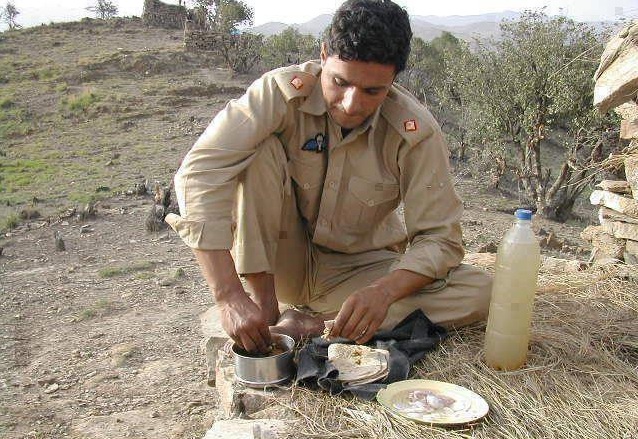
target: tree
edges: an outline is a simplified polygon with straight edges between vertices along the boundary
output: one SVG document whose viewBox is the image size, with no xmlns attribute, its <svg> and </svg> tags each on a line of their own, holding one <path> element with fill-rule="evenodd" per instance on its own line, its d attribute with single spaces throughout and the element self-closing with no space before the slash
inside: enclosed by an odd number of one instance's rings
<svg viewBox="0 0 638 439">
<path fill-rule="evenodd" d="M 468 138 L 491 153 L 490 161 L 497 165 L 497 179 L 511 171 L 519 185 L 526 203 L 535 206 L 537 212 L 548 218 L 563 221 L 569 217 L 575 201 L 592 178 L 592 165 L 603 158 L 604 147 L 617 146 L 617 136 L 611 128 L 614 122 L 611 117 L 598 115 L 592 108 L 593 88 L 592 78 L 602 51 L 602 43 L 591 27 L 562 17 L 548 18 L 544 13 L 527 11 L 516 21 L 501 23 L 501 40 L 479 45 L 475 51 L 454 59 L 447 73 L 450 78 L 447 94 L 456 94 L 456 102 L 463 106 L 468 115 L 464 128 Z M 549 151 L 550 143 L 562 148 L 563 161 L 543 156 L 543 152 Z"/>
<path fill-rule="evenodd" d="M 288 27 L 278 34 L 272 35 L 265 40 L 261 54 L 262 61 L 267 69 L 272 69 L 283 66 L 297 63 L 312 59 L 319 59 L 320 44 L 319 40 L 313 36 L 308 34 L 302 34 L 293 27 Z"/>
<path fill-rule="evenodd" d="M 113 17 L 117 15 L 118 9 L 116 5 L 112 1 L 108 0 L 96 0 L 93 6 L 86 7 L 86 10 L 93 12 L 97 18 L 104 19 L 108 19 Z"/>
<path fill-rule="evenodd" d="M 0 12 L 0 17 L 8 26 L 10 30 L 16 29 L 21 27 L 23 27 L 16 22 L 16 18 L 20 13 L 15 6 L 12 1 L 7 1 L 6 5 Z"/>
</svg>

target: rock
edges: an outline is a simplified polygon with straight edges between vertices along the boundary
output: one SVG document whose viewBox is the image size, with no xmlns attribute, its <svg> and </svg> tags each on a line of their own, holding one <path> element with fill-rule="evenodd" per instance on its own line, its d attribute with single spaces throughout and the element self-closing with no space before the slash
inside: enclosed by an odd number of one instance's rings
<svg viewBox="0 0 638 439">
<path fill-rule="evenodd" d="M 605 232 L 603 226 L 589 226 L 581 233 L 581 237 L 585 240 L 591 242 L 593 247 L 592 255 L 592 259 L 596 261 L 607 259 L 619 260 L 623 258 L 623 254 L 625 251 L 625 240 L 617 239 L 609 233 Z"/>
<path fill-rule="evenodd" d="M 496 253 L 498 248 L 497 244 L 493 242 L 489 242 L 489 243 L 483 245 L 479 247 L 478 252 L 481 253 Z"/>
<path fill-rule="evenodd" d="M 87 203 L 78 214 L 78 218 L 80 221 L 84 221 L 90 218 L 93 218 L 97 216 L 97 202 L 93 203 Z"/>
<path fill-rule="evenodd" d="M 638 255 L 630 254 L 632 253 L 625 252 L 624 255 L 624 262 L 627 264 L 634 265 L 638 264 Z"/>
<path fill-rule="evenodd" d="M 624 252 L 625 260 L 625 262 L 634 264 L 638 262 L 630 262 L 628 260 L 634 261 L 636 257 L 637 259 L 638 257 L 638 241 L 628 240 L 626 242 L 625 254 Z"/>
<path fill-rule="evenodd" d="M 563 240 L 559 240 L 554 233 L 550 231 L 548 235 L 544 238 L 539 241 L 541 247 L 553 250 L 561 250 L 565 244 Z"/>
<path fill-rule="evenodd" d="M 570 260 L 546 256 L 542 256 L 541 269 L 544 272 L 556 272 L 573 273 L 585 270 L 589 267 L 588 263 L 584 261 L 574 260 Z"/>
<path fill-rule="evenodd" d="M 618 221 L 634 224 L 638 224 L 638 218 L 634 218 L 617 212 L 613 210 L 603 206 L 601 206 L 599 210 L 598 218 L 600 223 L 604 222 L 605 220 Z"/>
<path fill-rule="evenodd" d="M 65 244 L 63 240 L 59 231 L 55 231 L 54 234 L 55 243 L 55 247 L 57 251 L 65 251 L 66 249 Z"/>
<path fill-rule="evenodd" d="M 638 65 L 635 61 L 638 57 L 638 45 L 635 40 L 638 29 L 638 23 L 629 23 L 626 27 L 609 41 L 601 57 L 601 63 L 594 76 L 595 80 L 594 95 L 594 104 L 602 114 L 610 109 L 630 100 L 635 96 L 638 89 Z"/>
<path fill-rule="evenodd" d="M 58 378 L 54 376 L 43 376 L 45 377 L 38 378 L 37 381 L 38 385 L 42 386 L 49 385 L 56 383 Z"/>
<path fill-rule="evenodd" d="M 280 389 L 266 390 L 261 390 L 247 387 L 236 381 L 234 362 L 233 356 L 231 352 L 232 341 L 228 340 L 216 353 L 215 380 L 215 387 L 219 396 L 219 407 L 226 418 L 230 418 L 240 416 L 248 416 L 261 411 L 268 407 L 272 404 L 272 398 L 277 395 L 280 395 L 287 390 Z M 208 357 L 207 361 L 212 361 Z"/>
<path fill-rule="evenodd" d="M 627 181 L 603 180 L 594 186 L 603 190 L 619 194 L 631 194 L 631 187 Z"/>
<path fill-rule="evenodd" d="M 604 220 L 601 225 L 606 233 L 612 235 L 616 238 L 623 239 L 628 239 L 634 241 L 638 241 L 638 224 L 631 224 L 618 221 L 610 221 Z"/>
<path fill-rule="evenodd" d="M 82 225 L 80 229 L 80 233 L 83 234 L 92 232 L 91 225 L 87 224 L 86 225 Z"/>
<path fill-rule="evenodd" d="M 626 119 L 621 120 L 620 131 L 620 139 L 638 139 L 638 118 L 630 120 Z"/>
<path fill-rule="evenodd" d="M 109 351 L 109 354 L 111 358 L 111 364 L 116 367 L 120 367 L 124 366 L 127 361 L 132 357 L 137 350 L 137 346 L 132 343 L 123 343 L 116 345 L 112 346 Z"/>
<path fill-rule="evenodd" d="M 133 195 L 146 195 L 147 193 L 147 189 L 145 184 L 143 183 L 137 183 L 133 188 L 131 191 Z"/>
<path fill-rule="evenodd" d="M 633 199 L 627 198 L 608 191 L 594 190 L 590 196 L 590 201 L 592 205 L 602 205 L 623 214 L 636 218 L 638 218 L 638 201 Z"/>
<path fill-rule="evenodd" d="M 284 438 L 289 428 L 288 424 L 284 421 L 276 419 L 260 419 L 256 420 L 235 419 L 231 420 L 224 420 L 215 422 L 210 430 L 209 429 L 203 439 L 275 439 Z"/>
<path fill-rule="evenodd" d="M 165 277 L 161 279 L 160 279 L 158 283 L 161 286 L 166 287 L 171 286 L 175 283 L 175 279 L 170 277 Z"/>
<path fill-rule="evenodd" d="M 632 191 L 633 197 L 636 200 L 638 200 L 638 154 L 634 154 L 627 157 L 624 162 L 625 168 L 625 174 Z"/>
<path fill-rule="evenodd" d="M 46 394 L 51 394 L 55 392 L 59 389 L 59 384 L 55 383 L 54 383 L 50 385 L 44 390 L 45 395 Z"/>
<path fill-rule="evenodd" d="M 638 104 L 632 101 L 630 101 L 618 106 L 613 110 L 620 115 L 623 120 L 621 122 L 620 139 L 629 139 L 638 138 Z"/>
</svg>

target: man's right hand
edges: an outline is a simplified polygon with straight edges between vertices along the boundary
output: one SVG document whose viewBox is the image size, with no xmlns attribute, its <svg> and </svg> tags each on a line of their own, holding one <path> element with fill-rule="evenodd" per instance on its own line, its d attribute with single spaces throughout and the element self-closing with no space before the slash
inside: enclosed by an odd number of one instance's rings
<svg viewBox="0 0 638 439">
<path fill-rule="evenodd" d="M 214 296 L 219 309 L 222 326 L 229 336 L 239 345 L 247 351 L 258 352 L 266 352 L 271 342 L 268 325 L 278 318 L 278 310 L 272 306 L 261 308 L 247 294 L 236 272 L 233 260 L 228 250 L 207 250 L 193 249 L 194 253 L 202 270 L 203 275 L 207 282 Z M 262 294 L 262 300 L 270 294 L 274 297 L 274 284 L 266 293 Z M 261 279 L 265 285 L 270 285 L 273 280 L 266 277 Z"/>
<path fill-rule="evenodd" d="M 269 322 L 267 317 L 262 311 L 250 298 L 244 291 L 238 291 L 236 294 L 217 302 L 219 308 L 222 327 L 231 338 L 241 347 L 248 352 L 267 352 L 268 348 L 271 343 L 271 338 L 268 326 Z"/>
</svg>

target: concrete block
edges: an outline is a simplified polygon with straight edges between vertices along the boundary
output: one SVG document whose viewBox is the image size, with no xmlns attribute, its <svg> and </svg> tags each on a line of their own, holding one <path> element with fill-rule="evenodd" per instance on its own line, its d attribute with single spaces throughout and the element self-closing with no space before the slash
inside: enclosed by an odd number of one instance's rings
<svg viewBox="0 0 638 439">
<path fill-rule="evenodd" d="M 225 420 L 216 422 L 206 434 L 203 439 L 276 439 L 283 438 L 289 426 L 285 421 L 274 419 L 266 419 L 252 420 L 235 419 L 231 420 Z"/>
<path fill-rule="evenodd" d="M 267 390 L 255 389 L 247 387 L 237 381 L 235 375 L 234 361 L 231 350 L 232 342 L 228 341 L 216 354 L 215 381 L 215 387 L 219 396 L 219 405 L 224 417 L 229 418 L 240 416 L 250 416 L 267 408 L 271 405 L 273 398 L 277 397 L 284 393 L 289 391 L 284 388 L 269 389 Z M 207 358 L 209 364 L 211 359 Z"/>
</svg>

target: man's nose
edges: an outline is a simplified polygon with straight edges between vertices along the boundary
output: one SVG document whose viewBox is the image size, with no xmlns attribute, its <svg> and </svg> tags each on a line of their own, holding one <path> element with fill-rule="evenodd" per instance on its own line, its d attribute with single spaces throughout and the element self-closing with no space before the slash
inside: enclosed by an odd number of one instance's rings
<svg viewBox="0 0 638 439">
<path fill-rule="evenodd" d="M 350 87 L 345 90 L 342 101 L 342 105 L 345 113 L 348 114 L 357 114 L 361 106 L 360 97 L 357 92 L 356 88 Z"/>
</svg>

